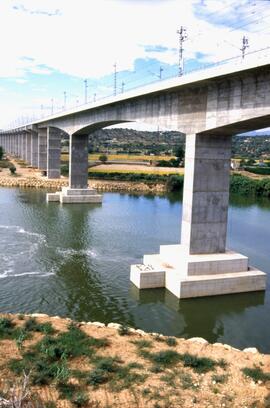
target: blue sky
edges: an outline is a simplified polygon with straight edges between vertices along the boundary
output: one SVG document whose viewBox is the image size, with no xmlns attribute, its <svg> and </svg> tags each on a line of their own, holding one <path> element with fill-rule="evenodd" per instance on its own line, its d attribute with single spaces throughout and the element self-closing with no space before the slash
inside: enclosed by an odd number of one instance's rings
<svg viewBox="0 0 270 408">
<path fill-rule="evenodd" d="M 185 67 L 187 71 L 203 65 L 239 55 L 243 35 L 249 36 L 250 51 L 269 46 L 270 1 L 264 0 L 75 0 L 0 0 L 0 23 L 1 49 L 0 78 L 0 129 L 21 117 L 30 118 L 40 115 L 42 105 L 44 114 L 50 114 L 52 105 L 55 111 L 63 108 L 65 91 L 67 107 L 75 106 L 84 103 L 84 79 L 88 80 L 88 101 L 93 101 L 95 93 L 97 99 L 105 97 L 113 94 L 113 65 L 117 63 L 117 92 L 121 93 L 122 81 L 126 90 L 158 79 L 161 66 L 163 78 L 178 74 L 178 37 L 176 32 L 181 25 L 186 26 L 188 37 L 184 44 Z"/>
</svg>

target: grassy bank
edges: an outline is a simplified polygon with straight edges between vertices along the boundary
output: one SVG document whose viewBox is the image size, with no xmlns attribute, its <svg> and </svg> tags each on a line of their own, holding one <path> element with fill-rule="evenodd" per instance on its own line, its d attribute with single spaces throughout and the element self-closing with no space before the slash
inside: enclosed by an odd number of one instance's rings
<svg viewBox="0 0 270 408">
<path fill-rule="evenodd" d="M 89 171 L 88 175 L 90 179 L 133 182 L 149 184 L 164 184 L 167 191 L 173 191 L 181 189 L 183 187 L 184 175 L 180 174 L 152 174 L 148 172 L 132 171 L 107 171 L 97 170 L 93 168 Z M 238 194 L 259 196 L 270 197 L 270 178 L 253 179 L 249 177 L 238 174 L 232 174 L 230 180 L 230 191 Z M 66 165 L 62 165 L 62 175 L 68 175 L 68 168 Z"/>
<path fill-rule="evenodd" d="M 164 336 L 154 333 L 150 334 L 117 324 L 87 323 L 75 323 L 69 319 L 51 318 L 45 315 L 1 315 L 0 320 L 0 370 L 1 374 L 0 393 L 0 407 L 12 407 L 69 408 L 73 407 L 116 408 L 123 406 L 131 408 L 174 408 L 181 407 L 190 408 L 196 406 L 201 408 L 212 407 L 262 407 L 267 405 L 270 399 L 267 386 L 270 378 L 270 357 L 250 350 L 243 352 L 221 344 L 213 346 L 203 339 L 184 339 Z M 11 403 L 16 397 L 17 405 Z"/>
<path fill-rule="evenodd" d="M 270 178 L 254 179 L 244 176 L 237 174 L 235 174 L 231 176 L 230 185 L 230 190 L 231 192 L 246 195 L 261 196 L 270 198 Z"/>
</svg>

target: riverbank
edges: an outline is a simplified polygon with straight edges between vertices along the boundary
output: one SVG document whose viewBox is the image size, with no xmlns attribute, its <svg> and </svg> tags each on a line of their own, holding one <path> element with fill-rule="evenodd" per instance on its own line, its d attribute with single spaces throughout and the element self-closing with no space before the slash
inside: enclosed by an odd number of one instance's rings
<svg viewBox="0 0 270 408">
<path fill-rule="evenodd" d="M 85 322 L 75 323 L 68 319 L 38 314 L 31 315 L 0 315 L 0 367 L 1 371 L 0 406 L 8 406 L 3 404 L 3 398 L 7 401 L 21 389 L 20 381 L 24 379 L 26 397 L 25 402 L 39 403 L 40 407 L 95 407 L 106 408 L 123 406 L 128 407 L 170 408 L 187 407 L 250 407 L 262 408 L 270 405 L 270 356 L 258 353 L 256 349 L 247 349 L 241 351 L 224 344 L 210 344 L 202 338 L 185 339 L 165 336 L 154 333 L 147 333 L 113 323 L 107 325 L 97 322 Z"/>
<path fill-rule="evenodd" d="M 123 172 L 90 171 L 88 185 L 100 191 L 111 191 L 115 192 L 120 191 L 130 192 L 159 194 L 171 191 L 180 190 L 183 186 L 184 174 L 155 174 Z M 16 166 L 17 170 L 16 174 L 12 175 L 7 168 L 0 169 L 0 186 L 7 187 L 36 188 L 41 188 L 59 190 L 63 187 L 68 186 L 68 177 L 62 175 L 60 179 L 46 179 L 39 170 L 28 167 L 21 166 L 20 163 L 10 159 L 11 162 Z M 245 171 L 231 172 L 230 187 L 231 192 L 247 195 L 270 197 L 270 177 L 263 177 L 258 175 L 254 175 Z"/>
<path fill-rule="evenodd" d="M 152 184 L 148 184 L 140 182 L 134 182 L 106 180 L 98 180 L 94 179 L 88 182 L 89 187 L 95 188 L 100 191 L 122 191 L 131 192 L 154 193 L 162 193 L 166 192 L 166 186 L 160 183 Z M 68 179 L 65 177 L 55 180 L 49 180 L 44 177 L 30 177 L 2 176 L 0 172 L 0 186 L 5 187 L 16 187 L 25 188 L 48 189 L 59 190 L 63 187 L 68 186 Z"/>
</svg>

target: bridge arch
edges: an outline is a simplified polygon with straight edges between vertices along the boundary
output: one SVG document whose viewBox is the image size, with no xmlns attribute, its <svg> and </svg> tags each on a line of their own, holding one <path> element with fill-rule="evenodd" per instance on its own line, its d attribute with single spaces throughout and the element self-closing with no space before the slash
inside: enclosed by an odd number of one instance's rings
<svg viewBox="0 0 270 408">
<path fill-rule="evenodd" d="M 134 123 L 134 121 L 120 120 L 109 120 L 107 121 L 103 121 L 94 123 L 87 125 L 84 126 L 73 133 L 74 136 L 79 135 L 87 135 L 97 130 L 114 125 L 120 124 L 123 123 Z"/>
</svg>

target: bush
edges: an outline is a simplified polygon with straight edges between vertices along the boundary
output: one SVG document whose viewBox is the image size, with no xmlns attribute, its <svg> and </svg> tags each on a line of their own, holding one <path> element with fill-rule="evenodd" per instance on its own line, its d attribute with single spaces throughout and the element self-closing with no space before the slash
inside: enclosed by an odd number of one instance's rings
<svg viewBox="0 0 270 408">
<path fill-rule="evenodd" d="M 251 179 L 248 177 L 236 174 L 235 174 L 231 177 L 230 182 L 230 191 L 234 193 L 238 193 L 246 195 L 252 195 L 270 197 L 270 178 L 265 178 L 257 180 Z"/>
<path fill-rule="evenodd" d="M 130 331 L 129 333 L 129 328 L 127 326 L 123 325 L 121 325 L 118 330 L 118 334 L 122 336 L 127 335 L 129 335 Z"/>
<path fill-rule="evenodd" d="M 0 146 L 0 160 L 2 160 L 4 155 L 4 150 L 2 146 Z"/>
<path fill-rule="evenodd" d="M 180 190 L 184 187 L 183 186 L 184 177 L 180 175 L 170 175 L 167 180 L 166 185 L 166 190 L 170 192 Z"/>
<path fill-rule="evenodd" d="M 108 160 L 108 159 L 107 155 L 103 154 L 102 153 L 99 157 L 99 159 L 103 164 L 107 162 Z"/>
<path fill-rule="evenodd" d="M 191 367 L 195 372 L 200 373 L 204 373 L 214 369 L 217 364 L 218 363 L 214 360 L 210 358 L 204 357 L 200 357 L 188 353 L 184 353 L 186 354 L 181 355 L 181 359 L 183 362 L 185 367 Z"/>
<path fill-rule="evenodd" d="M 154 174 L 136 173 L 126 173 L 114 172 L 110 173 L 105 171 L 103 172 L 92 172 L 92 171 L 88 173 L 89 178 L 103 179 L 106 180 L 126 181 L 139 182 L 143 182 L 147 184 L 165 183 L 168 179 L 168 178 L 172 176 Z"/>
<path fill-rule="evenodd" d="M 177 345 L 177 342 L 175 338 L 173 337 L 167 337 L 165 341 L 167 345 L 173 347 Z"/>
<path fill-rule="evenodd" d="M 16 172 L 16 167 L 13 165 L 12 164 L 9 168 L 11 174 L 14 175 Z"/>
<path fill-rule="evenodd" d="M 264 373 L 261 368 L 257 367 L 251 368 L 247 368 L 247 367 L 242 369 L 243 374 L 248 377 L 253 379 L 256 382 L 261 381 L 263 382 L 270 381 L 270 373 Z"/>
<path fill-rule="evenodd" d="M 159 352 L 153 353 L 147 352 L 149 351 L 142 350 L 140 353 L 141 356 L 148 359 L 156 365 L 160 365 L 164 367 L 168 367 L 176 363 L 181 360 L 181 356 L 178 352 L 171 350 L 163 350 Z"/>
<path fill-rule="evenodd" d="M 69 165 L 67 164 L 63 164 L 65 165 L 61 165 L 61 175 L 66 176 L 70 175 L 69 174 Z"/>
<path fill-rule="evenodd" d="M 268 167 L 246 166 L 245 165 L 244 170 L 245 170 L 252 173 L 257 174 L 266 175 L 270 175 L 270 168 Z"/>
</svg>

